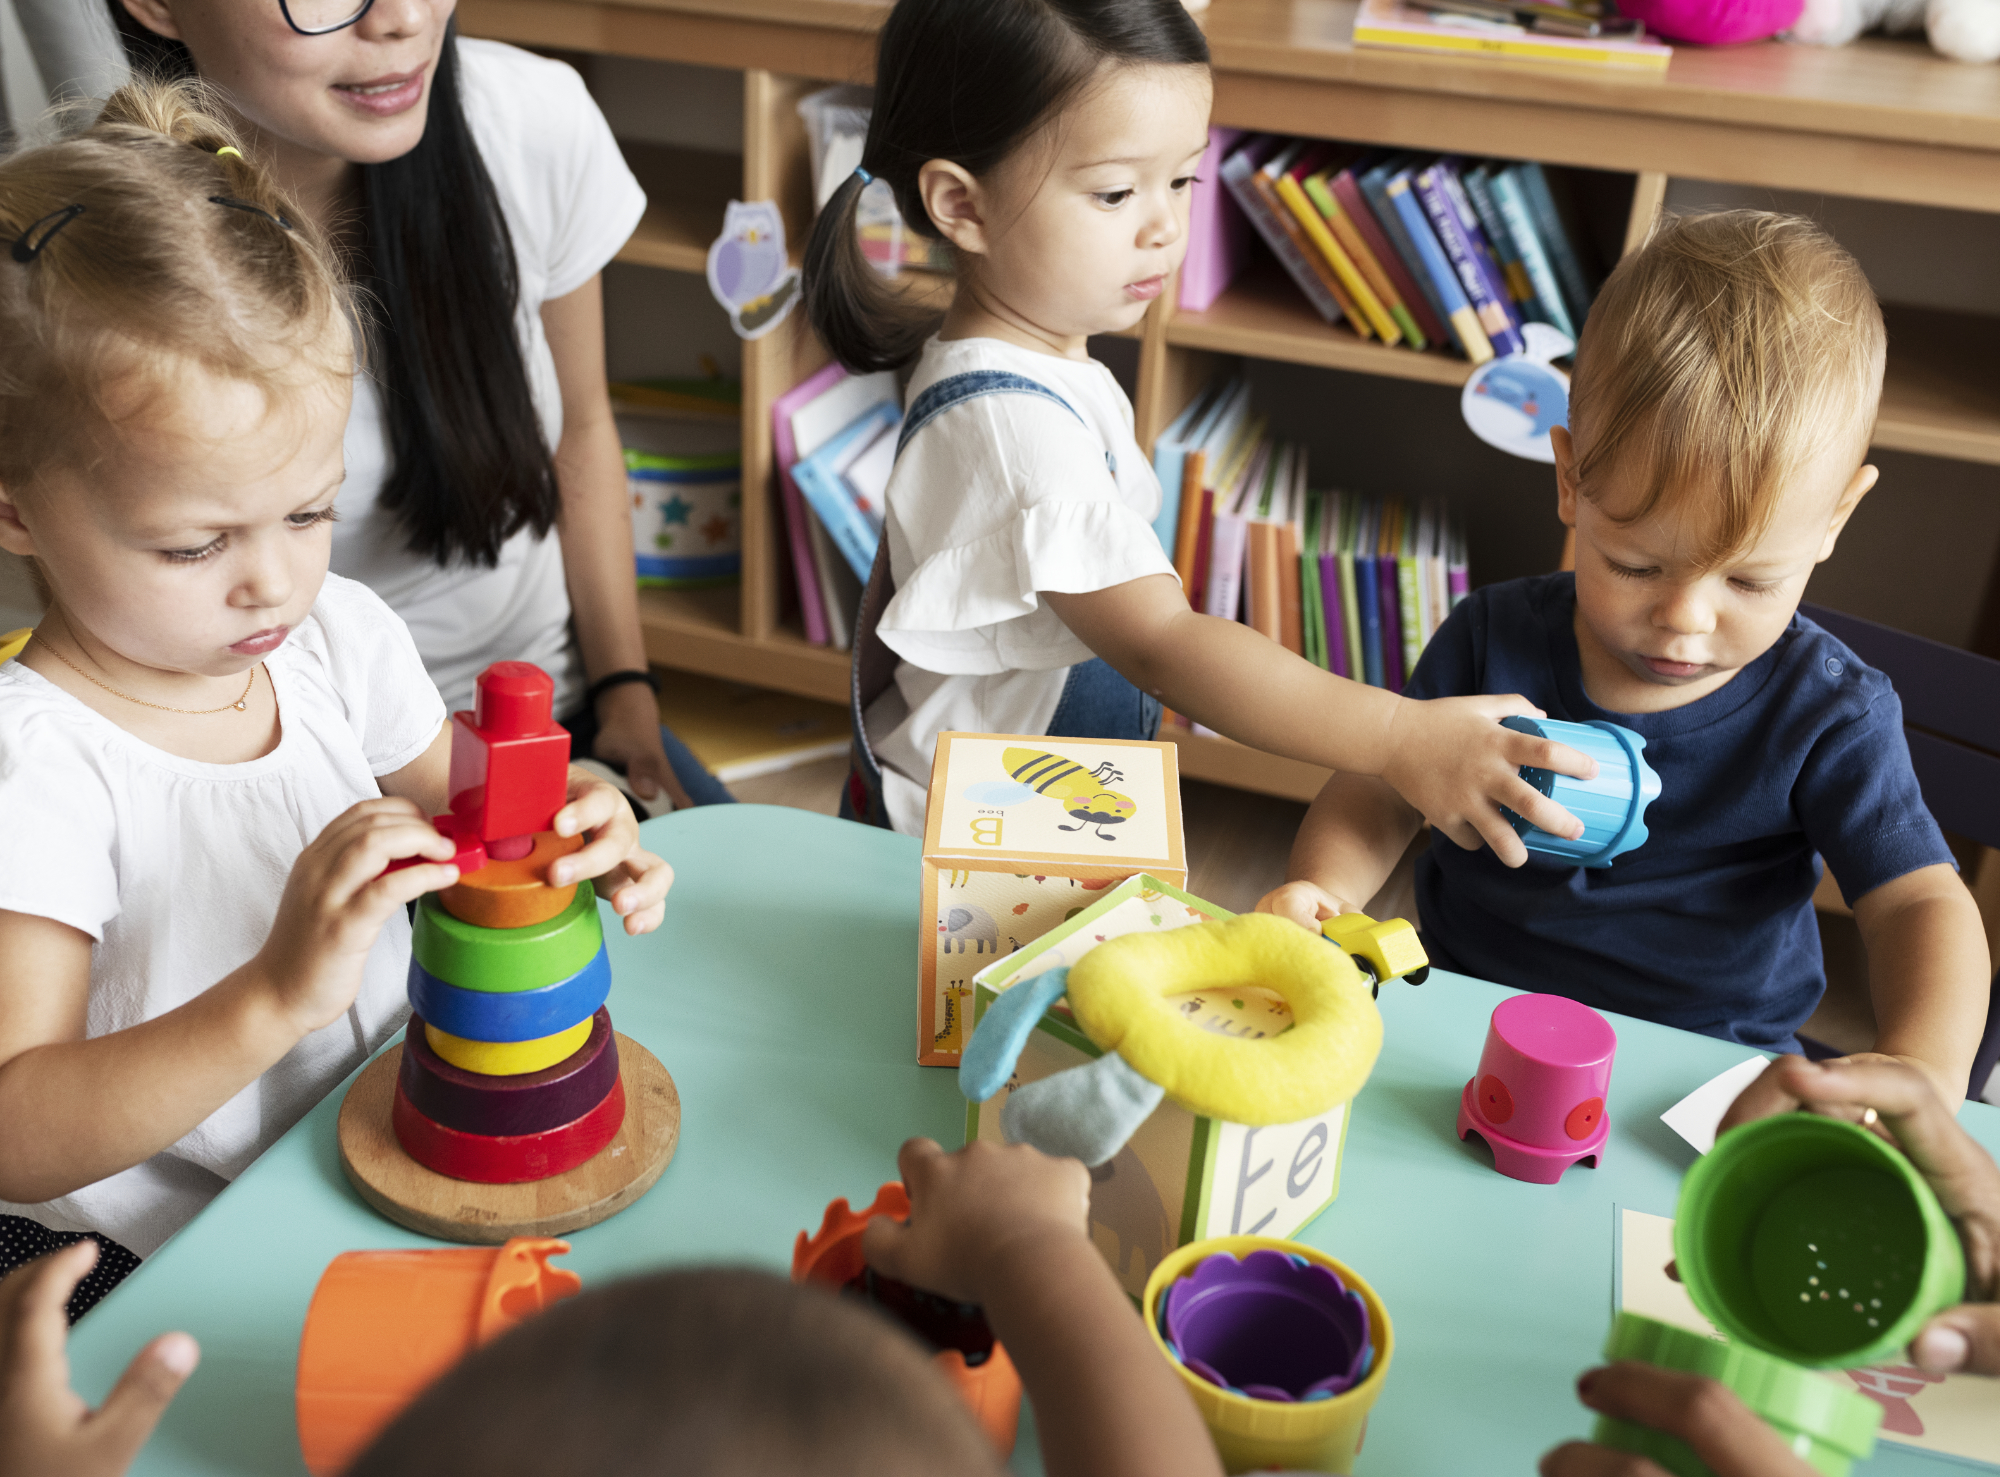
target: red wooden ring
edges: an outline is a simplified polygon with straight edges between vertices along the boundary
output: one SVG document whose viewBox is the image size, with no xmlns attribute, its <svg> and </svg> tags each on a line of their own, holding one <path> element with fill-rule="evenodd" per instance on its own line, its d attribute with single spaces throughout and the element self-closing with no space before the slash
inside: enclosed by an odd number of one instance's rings
<svg viewBox="0 0 2000 1477">
<path fill-rule="evenodd" d="M 399 1142 L 415 1161 L 446 1177 L 478 1183 L 509 1184 L 548 1179 L 580 1166 L 608 1145 L 622 1126 L 626 1103 L 622 1082 L 616 1082 L 601 1103 L 578 1119 L 547 1132 L 513 1136 L 486 1136 L 463 1133 L 440 1125 L 418 1113 L 398 1085 L 392 1112 L 392 1126 Z"/>
<path fill-rule="evenodd" d="M 600 1104 L 619 1078 L 616 1037 L 606 1007 L 596 1010 L 587 1042 L 568 1058 L 538 1072 L 505 1077 L 471 1072 L 443 1060 L 428 1046 L 422 1017 L 412 1013 L 399 1073 L 399 1088 L 416 1111 L 440 1126 L 463 1133 L 490 1136 L 514 1136 L 544 1133 L 575 1121 Z"/>
</svg>

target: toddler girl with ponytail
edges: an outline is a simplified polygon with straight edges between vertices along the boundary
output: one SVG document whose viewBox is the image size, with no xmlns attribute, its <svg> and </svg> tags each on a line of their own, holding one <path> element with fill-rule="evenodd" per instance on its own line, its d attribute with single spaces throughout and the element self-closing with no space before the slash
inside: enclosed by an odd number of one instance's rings
<svg viewBox="0 0 2000 1477">
<path fill-rule="evenodd" d="M 1511 866 L 1527 856 L 1501 806 L 1559 835 L 1581 834 L 1577 821 L 1518 777 L 1522 764 L 1587 776 L 1593 766 L 1568 749 L 1499 727 L 1501 717 L 1539 711 L 1517 696 L 1414 701 L 1330 675 L 1241 624 L 1193 612 L 1152 529 L 1161 490 L 1134 436 L 1131 405 L 1107 369 L 1088 356 L 1088 336 L 1130 329 L 1171 281 L 1185 251 L 1189 185 L 1206 144 L 1211 90 L 1205 39 L 1180 0 L 899 0 L 881 30 L 875 100 L 860 168 L 834 195 L 816 223 L 805 257 L 805 305 L 814 327 L 839 361 L 858 372 L 900 368 L 912 362 L 899 455 L 888 487 L 883 559 L 893 591 L 872 633 L 894 656 L 893 680 L 878 695 L 857 684 L 858 766 L 842 811 L 918 833 L 936 735 L 948 730 L 1138 739 L 1154 736 L 1162 704 L 1261 750 L 1383 778 L 1462 846 L 1486 842 Z M 862 257 L 855 231 L 856 200 L 871 179 L 886 181 L 909 228 L 950 245 L 957 265 L 957 294 L 942 323 L 913 316 Z M 857 639 L 856 660 L 865 677 L 870 651 Z"/>
<path fill-rule="evenodd" d="M 31 558 L 48 610 L 24 649 L 0 668 L 0 1271 L 85 1236 L 100 1242 L 98 1268 L 70 1304 L 72 1317 L 165 1239 L 402 1024 L 409 932 L 403 905 L 456 879 L 451 846 L 423 818 L 445 808 L 449 747 L 444 708 L 403 625 L 370 590 L 326 572 L 354 363 L 352 307 L 325 241 L 233 141 L 234 131 L 194 83 L 127 87 L 81 135 L 0 161 L 0 548 Z M 593 876 L 635 934 L 658 924 L 666 865 L 636 848 L 636 822 L 614 791 L 574 775 L 557 830 L 594 833 L 552 881 Z M 432 859 L 385 874 L 393 858 Z"/>
</svg>

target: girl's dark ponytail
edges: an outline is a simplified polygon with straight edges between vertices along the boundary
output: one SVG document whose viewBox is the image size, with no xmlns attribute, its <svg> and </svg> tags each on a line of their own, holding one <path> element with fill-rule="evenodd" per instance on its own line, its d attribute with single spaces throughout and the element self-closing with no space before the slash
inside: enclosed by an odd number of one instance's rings
<svg viewBox="0 0 2000 1477">
<path fill-rule="evenodd" d="M 819 215 L 807 242 L 803 272 L 804 307 L 814 328 L 833 356 L 852 371 L 865 372 L 893 369 L 913 359 L 940 322 L 940 314 L 906 305 L 862 253 L 855 219 L 858 202 L 868 183 L 858 171 L 840 184 Z"/>
<path fill-rule="evenodd" d="M 1207 65 L 1206 39 L 1180 0 L 897 0 L 880 33 L 874 105 L 862 159 L 864 169 L 888 183 L 908 230 L 941 240 L 918 191 L 917 172 L 932 159 L 948 160 L 979 178 L 1001 163 L 1076 96 L 1103 64 Z M 858 174 L 839 185 L 814 224 L 805 253 L 804 304 L 812 325 L 835 358 L 852 370 L 867 372 L 899 366 L 914 358 L 939 322 L 938 315 L 913 308 L 886 285 L 862 254 L 855 227 L 856 207 L 866 182 Z"/>
</svg>

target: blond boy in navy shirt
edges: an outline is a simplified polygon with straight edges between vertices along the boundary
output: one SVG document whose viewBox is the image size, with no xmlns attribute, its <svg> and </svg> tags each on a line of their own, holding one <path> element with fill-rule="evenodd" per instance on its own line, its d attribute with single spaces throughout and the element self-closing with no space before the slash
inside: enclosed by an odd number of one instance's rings
<svg viewBox="0 0 2000 1477">
<path fill-rule="evenodd" d="M 1578 869 L 1536 855 L 1516 871 L 1438 836 L 1417 864 L 1418 910 L 1426 944 L 1440 966 L 1772 1050 L 1790 1051 L 1825 987 L 1811 897 L 1823 857 L 1853 907 L 1867 951 L 1879 1052 L 1920 1067 L 1951 1103 L 1962 1099 L 1986 1012 L 1991 968 L 1978 913 L 1921 798 L 1890 683 L 1796 610 L 1811 576 L 1878 475 L 1864 460 L 1881 392 L 1885 337 L 1879 308 L 1856 262 L 1811 222 L 1757 211 L 1668 219 L 1607 281 L 1580 339 L 1568 429 L 1553 430 L 1561 520 L 1575 531 L 1575 572 L 1483 588 L 1456 610 L 1427 648 L 1409 687 L 1412 696 L 1518 691 L 1558 719 L 1614 721 L 1642 733 L 1664 791 L 1648 812 L 1649 842 L 1606 869 Z M 1341 774 L 1321 791 L 1293 848 L 1289 881 L 1259 904 L 1303 924 L 1363 905 L 1382 885 L 1421 819 L 1377 779 Z"/>
</svg>

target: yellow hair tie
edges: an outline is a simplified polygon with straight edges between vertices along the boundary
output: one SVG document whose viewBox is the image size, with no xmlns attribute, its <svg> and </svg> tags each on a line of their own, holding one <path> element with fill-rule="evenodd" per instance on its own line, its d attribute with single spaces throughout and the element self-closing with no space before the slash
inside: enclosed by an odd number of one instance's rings
<svg viewBox="0 0 2000 1477">
<path fill-rule="evenodd" d="M 241 161 L 245 158 L 235 146 L 223 146 L 215 151 L 217 157 L 234 157 Z"/>
</svg>

